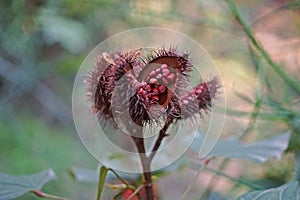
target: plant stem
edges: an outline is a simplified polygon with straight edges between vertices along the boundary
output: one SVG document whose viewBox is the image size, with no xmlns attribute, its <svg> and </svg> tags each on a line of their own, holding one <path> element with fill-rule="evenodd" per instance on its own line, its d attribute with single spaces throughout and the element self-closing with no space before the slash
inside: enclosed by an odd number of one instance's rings
<svg viewBox="0 0 300 200">
<path fill-rule="evenodd" d="M 71 200 L 63 197 L 61 197 L 57 196 L 44 193 L 42 191 L 38 190 L 33 190 L 32 193 L 33 193 L 37 196 L 41 198 L 44 198 L 54 200 Z"/>
<path fill-rule="evenodd" d="M 166 131 L 171 123 L 172 122 L 167 122 L 161 130 L 160 129 L 159 135 L 154 145 L 148 158 L 149 158 L 150 162 L 152 161 L 156 153 L 160 146 L 163 139 L 163 138 L 167 136 Z"/>
<path fill-rule="evenodd" d="M 110 168 L 107 169 L 107 170 L 112 172 L 125 186 L 126 184 L 126 187 L 134 190 L 137 189 L 135 187 L 129 184 L 122 178 L 121 178 L 119 174 L 112 169 Z"/>
<path fill-rule="evenodd" d="M 279 76 L 295 91 L 299 94 L 300 94 L 300 83 L 290 78 L 288 74 L 284 71 L 282 66 L 277 65 L 270 57 L 268 54 L 258 42 L 254 36 L 249 25 L 245 22 L 244 21 L 240 15 L 240 14 L 235 4 L 230 0 L 225 0 L 231 10 L 233 14 L 244 30 L 251 42 L 261 55 L 263 58 Z"/>
<path fill-rule="evenodd" d="M 131 200 L 135 195 L 137 195 L 144 186 L 142 185 L 138 187 L 127 199 L 127 200 Z"/>
<path fill-rule="evenodd" d="M 152 181 L 151 166 L 150 168 L 151 162 L 146 155 L 145 147 L 144 142 L 144 140 L 145 139 L 132 136 L 133 140 L 135 143 L 141 161 L 142 167 L 142 179 L 143 183 L 146 193 L 146 199 L 149 200 L 154 200 L 154 196 L 153 189 Z"/>
<path fill-rule="evenodd" d="M 148 200 L 152 200 L 156 199 L 153 192 L 152 176 L 151 169 L 151 163 L 156 153 L 160 146 L 163 139 L 167 136 L 166 132 L 169 126 L 172 122 L 171 120 L 170 122 L 166 122 L 163 128 L 161 129 L 153 147 L 148 157 L 146 154 L 145 145 L 144 143 L 144 139 L 133 136 L 132 137 L 138 151 L 142 166 L 142 179 L 143 183 L 146 193 L 147 197 L 145 198 Z"/>
</svg>

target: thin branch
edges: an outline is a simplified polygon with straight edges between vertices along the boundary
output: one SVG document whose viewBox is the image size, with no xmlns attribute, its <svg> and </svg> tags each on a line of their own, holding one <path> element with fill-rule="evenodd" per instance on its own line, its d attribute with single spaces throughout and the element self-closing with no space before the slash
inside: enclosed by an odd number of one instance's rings
<svg viewBox="0 0 300 200">
<path fill-rule="evenodd" d="M 149 161 L 151 162 L 156 154 L 156 153 L 160 146 L 163 139 L 163 138 L 167 136 L 166 132 L 168 128 L 171 123 L 172 122 L 166 122 L 163 128 L 160 130 L 158 138 L 157 138 L 155 143 L 153 147 L 149 156 L 148 157 Z"/>
<path fill-rule="evenodd" d="M 125 200 L 131 200 L 134 196 L 138 194 L 143 187 L 144 189 L 144 185 L 140 185 L 127 199 Z"/>
<path fill-rule="evenodd" d="M 254 110 L 253 110 L 251 118 L 249 123 L 247 127 L 243 132 L 243 133 L 240 137 L 240 139 L 244 139 L 247 134 L 253 129 L 254 129 L 255 123 L 256 125 L 257 117 L 259 114 L 260 109 L 262 104 L 262 99 L 258 99 L 256 103 L 255 104 Z"/>
<path fill-rule="evenodd" d="M 256 24 L 257 23 L 262 22 L 260 21 L 264 20 L 269 17 L 275 14 L 279 11 L 284 10 L 282 9 L 287 9 L 291 7 L 293 3 L 289 2 L 287 2 L 283 4 L 276 8 L 272 10 L 266 14 L 252 21 L 249 25 L 252 26 Z"/>
<path fill-rule="evenodd" d="M 116 174 L 118 173 L 113 170 L 114 169 L 108 168 L 107 170 L 112 172 L 124 185 L 126 185 L 127 188 L 134 189 L 134 190 L 137 189 L 133 186 L 127 183 L 124 179 L 119 176 L 121 175 Z"/>
<path fill-rule="evenodd" d="M 33 193 L 37 196 L 41 198 L 43 198 L 53 200 L 71 200 L 63 197 L 61 197 L 45 193 L 39 190 L 32 190 L 31 192 Z"/>
<path fill-rule="evenodd" d="M 151 162 L 146 155 L 144 140 L 144 138 L 140 138 L 133 136 L 132 137 L 132 138 L 138 151 L 139 156 L 141 161 L 142 167 L 142 179 L 144 187 L 145 187 L 146 195 L 147 200 L 154 200 L 154 196 L 153 189 L 152 181 L 151 166 L 150 168 Z"/>
</svg>

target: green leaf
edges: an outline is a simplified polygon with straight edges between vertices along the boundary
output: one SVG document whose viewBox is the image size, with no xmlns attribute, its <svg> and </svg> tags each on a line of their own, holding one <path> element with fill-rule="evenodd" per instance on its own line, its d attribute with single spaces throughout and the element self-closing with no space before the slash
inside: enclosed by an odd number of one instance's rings
<svg viewBox="0 0 300 200">
<path fill-rule="evenodd" d="M 106 177 L 108 170 L 108 169 L 103 166 L 100 169 L 99 179 L 98 188 L 97 196 L 97 200 L 100 200 L 103 189 L 105 182 Z"/>
<path fill-rule="evenodd" d="M 240 140 L 236 138 L 219 139 L 213 148 L 206 157 L 218 157 L 233 158 L 248 159 L 257 162 L 261 163 L 265 162 L 272 157 L 277 157 L 275 158 L 280 159 L 283 152 L 287 149 L 289 142 L 290 137 L 290 133 L 286 133 L 277 135 L 262 141 L 258 142 L 248 145 L 242 144 Z M 199 134 L 199 135 L 194 142 L 191 147 L 192 150 L 197 151 L 199 150 L 199 145 L 203 144 L 203 138 L 204 138 L 203 134 Z"/>
<path fill-rule="evenodd" d="M 79 182 L 88 183 L 97 183 L 98 181 L 98 174 L 96 170 L 82 168 L 76 167 L 71 167 L 69 170 L 69 172 L 74 179 Z"/>
<path fill-rule="evenodd" d="M 70 175 L 77 181 L 79 182 L 86 183 L 98 183 L 98 175 L 99 177 L 97 170 L 93 169 L 82 168 L 78 167 L 71 167 L 69 170 Z M 119 180 L 119 177 L 121 176 L 124 179 L 136 180 L 140 178 L 139 174 L 123 173 L 119 172 L 117 173 L 111 169 L 107 169 L 108 171 L 112 171 L 114 173 L 112 174 L 107 174 L 106 176 L 106 180 L 111 181 L 116 179 L 116 176 Z M 117 176 L 117 174 L 121 174 L 119 175 L 118 176 Z"/>
<path fill-rule="evenodd" d="M 220 194 L 216 192 L 211 192 L 213 193 L 210 193 L 206 200 L 227 200 L 225 198 L 220 195 Z"/>
<path fill-rule="evenodd" d="M 239 197 L 238 200 L 296 200 L 300 198 L 299 194 L 298 193 L 299 186 L 298 182 L 290 182 L 279 187 L 265 190 L 261 190 L 249 192 Z"/>
<path fill-rule="evenodd" d="M 279 179 L 271 178 L 264 178 L 260 179 L 256 179 L 251 181 L 252 183 L 257 185 L 261 187 L 257 189 L 268 189 L 281 186 L 282 185 L 285 183 L 284 181 L 278 178 Z"/>
<path fill-rule="evenodd" d="M 4 200 L 13 199 L 18 197 L 28 192 L 35 190 L 40 190 L 44 184 L 53 179 L 57 177 L 52 169 L 47 169 L 47 170 L 37 173 L 29 175 L 24 175 L 20 176 L 10 175 L 2 173 L 0 173 L 0 200 Z"/>
</svg>

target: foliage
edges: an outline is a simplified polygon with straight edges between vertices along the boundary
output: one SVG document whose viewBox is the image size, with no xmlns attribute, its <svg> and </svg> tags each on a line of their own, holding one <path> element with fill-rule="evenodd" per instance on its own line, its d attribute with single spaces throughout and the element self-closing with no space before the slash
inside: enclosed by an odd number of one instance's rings
<svg viewBox="0 0 300 200">
<path fill-rule="evenodd" d="M 283 185 L 277 188 L 267 189 L 268 190 L 254 191 L 250 192 L 243 195 L 239 197 L 239 200 L 249 200 L 256 199 L 265 200 L 269 199 L 280 200 L 287 200 L 292 199 L 290 200 L 295 200 L 299 199 L 299 186 L 298 182 L 292 182 Z"/>
<path fill-rule="evenodd" d="M 35 174 L 23 176 L 17 176 L 2 174 L 0 174 L 0 180 L 1 178 L 0 187 L 0 199 L 2 200 L 9 199 L 13 199 L 24 194 L 28 192 L 33 192 L 37 193 L 42 196 L 43 195 L 40 191 L 40 190 L 44 184 L 53 179 L 57 177 L 52 169 L 49 169 Z"/>
<path fill-rule="evenodd" d="M 263 141 L 259 141 L 259 142 L 247 145 L 241 144 L 239 139 L 235 138 L 223 139 L 219 139 L 211 151 L 208 153 L 207 158 L 216 157 L 235 158 L 244 159 L 248 159 L 252 161 L 261 163 L 265 162 L 271 158 L 275 157 L 280 160 L 283 152 L 287 149 L 289 142 L 290 138 L 290 134 L 285 133 L 280 135 L 274 136 Z M 198 150 L 203 141 L 203 135 L 199 134 L 199 135 L 195 140 L 191 148 L 197 153 Z"/>
</svg>

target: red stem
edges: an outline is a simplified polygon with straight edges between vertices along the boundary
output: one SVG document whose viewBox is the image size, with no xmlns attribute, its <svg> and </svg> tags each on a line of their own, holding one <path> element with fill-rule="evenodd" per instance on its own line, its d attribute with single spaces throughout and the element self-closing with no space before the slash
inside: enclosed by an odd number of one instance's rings
<svg viewBox="0 0 300 200">
<path fill-rule="evenodd" d="M 146 200 L 154 200 L 156 199 L 153 192 L 152 176 L 151 171 L 151 163 L 156 153 L 160 146 L 163 139 L 163 138 L 167 136 L 166 132 L 171 122 L 167 122 L 161 130 L 160 129 L 159 135 L 148 157 L 146 156 L 146 152 L 145 148 L 144 139 L 133 136 L 132 137 L 132 138 L 135 143 L 136 147 L 138 151 L 142 166 L 142 178 L 144 186 L 146 193 Z"/>
<path fill-rule="evenodd" d="M 153 189 L 152 180 L 151 167 L 150 169 L 151 162 L 146 155 L 145 147 L 143 138 L 139 138 L 132 136 L 133 139 L 137 148 L 141 162 L 142 166 L 142 179 L 146 193 L 146 200 L 154 200 L 154 196 Z"/>
<path fill-rule="evenodd" d="M 160 146 L 163 139 L 163 138 L 167 136 L 166 132 L 168 128 L 171 123 L 172 122 L 167 122 L 161 130 L 160 129 L 159 135 L 154 145 L 148 158 L 149 158 L 150 162 L 151 162 L 153 158 L 156 154 L 156 153 Z"/>
</svg>

